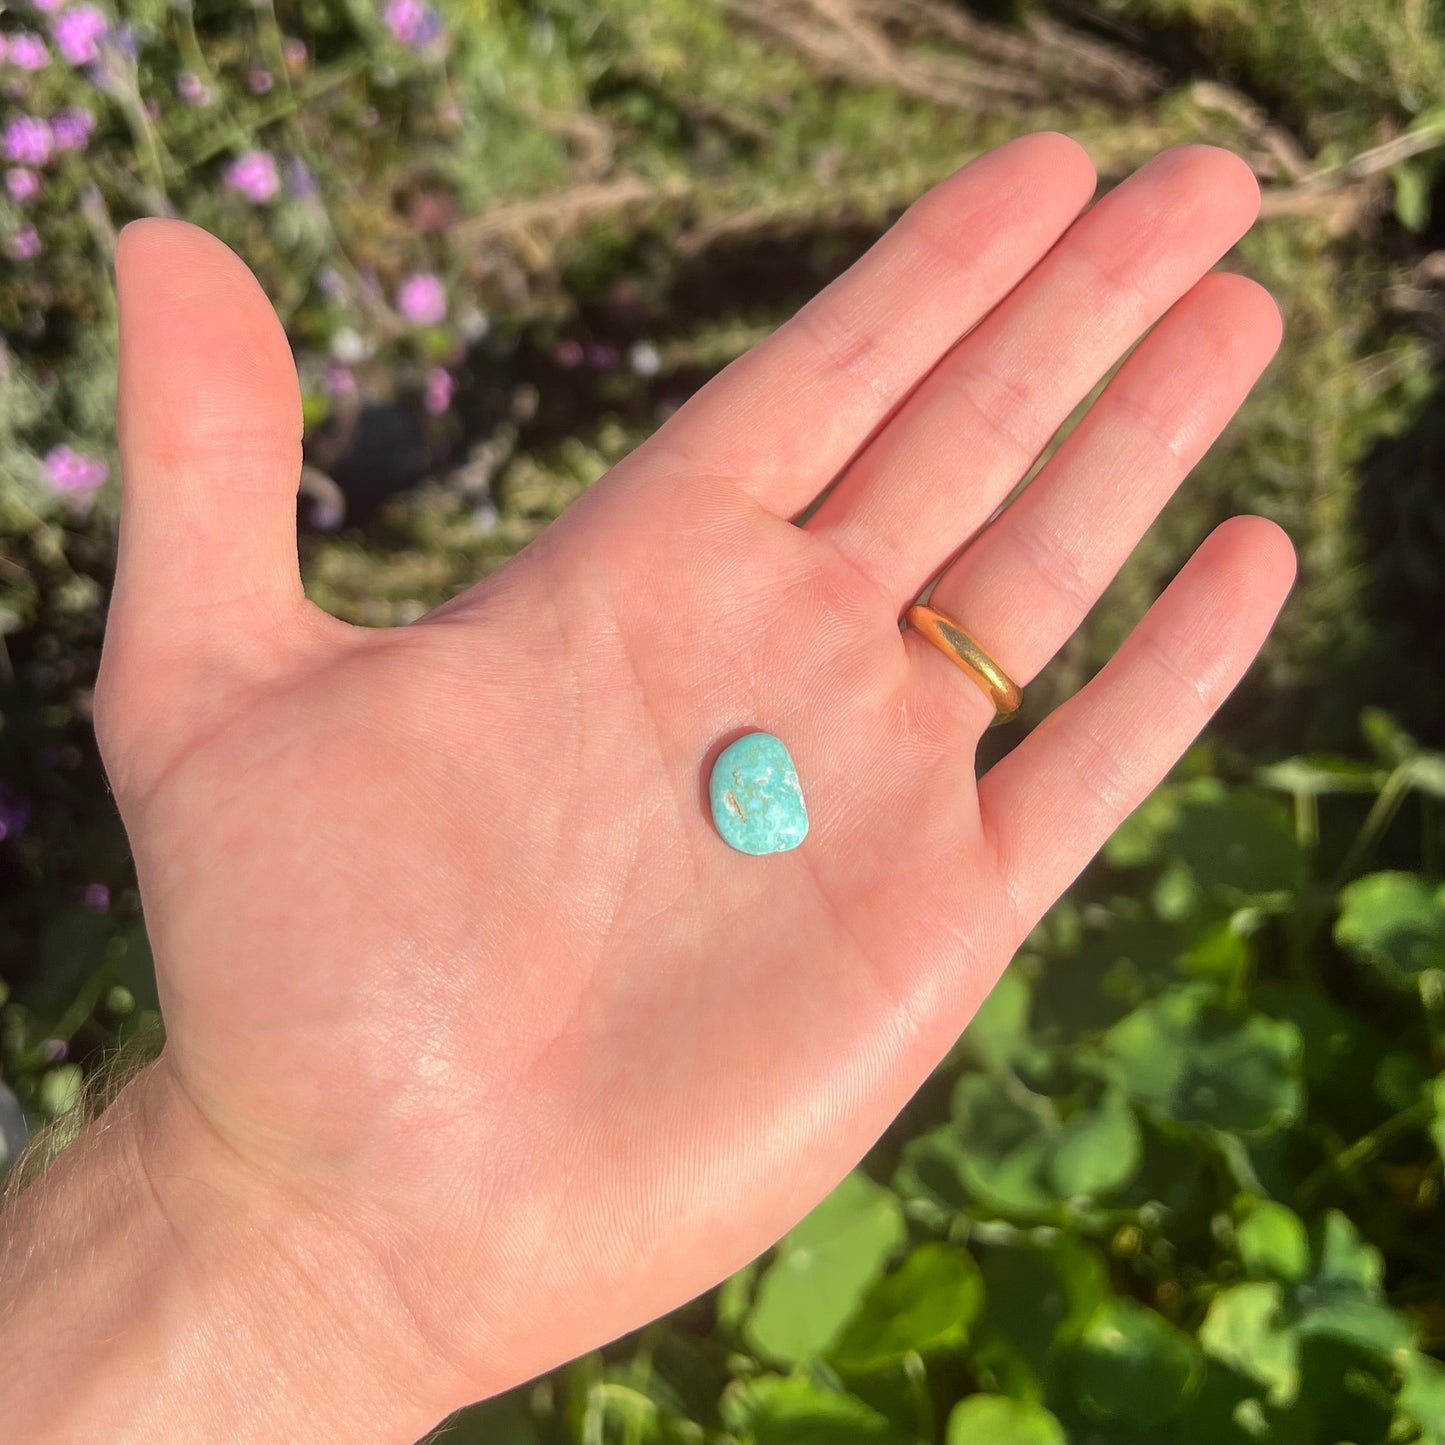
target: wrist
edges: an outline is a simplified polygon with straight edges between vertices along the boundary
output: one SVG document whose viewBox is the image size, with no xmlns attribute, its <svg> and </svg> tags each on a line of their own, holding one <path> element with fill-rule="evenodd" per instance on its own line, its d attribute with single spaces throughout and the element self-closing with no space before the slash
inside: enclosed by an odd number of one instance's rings
<svg viewBox="0 0 1445 1445">
<path fill-rule="evenodd" d="M 411 1326 L 379 1259 L 323 1215 L 254 1173 L 195 1112 L 162 1061 L 135 1078 L 104 1113 L 28 1187 L 0 1222 L 0 1386 L 10 1436 L 40 1439 L 417 1439 L 466 1396 L 466 1390 Z"/>
</svg>

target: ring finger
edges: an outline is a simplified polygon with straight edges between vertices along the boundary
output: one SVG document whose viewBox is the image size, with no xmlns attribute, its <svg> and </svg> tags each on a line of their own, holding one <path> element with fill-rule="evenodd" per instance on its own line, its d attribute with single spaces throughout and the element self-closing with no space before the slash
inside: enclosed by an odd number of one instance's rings
<svg viewBox="0 0 1445 1445">
<path fill-rule="evenodd" d="M 929 602 L 967 630 L 1021 685 L 1031 680 L 1078 626 L 1178 485 L 1217 437 L 1272 356 L 1281 336 L 1279 313 L 1267 291 L 1244 277 L 1218 273 L 1198 282 L 1130 356 L 1095 404 L 1025 491 L 938 578 Z M 939 686 L 964 691 L 948 695 L 954 711 L 962 701 L 985 725 L 993 711 L 988 699 L 920 636 L 907 643 Z"/>
</svg>

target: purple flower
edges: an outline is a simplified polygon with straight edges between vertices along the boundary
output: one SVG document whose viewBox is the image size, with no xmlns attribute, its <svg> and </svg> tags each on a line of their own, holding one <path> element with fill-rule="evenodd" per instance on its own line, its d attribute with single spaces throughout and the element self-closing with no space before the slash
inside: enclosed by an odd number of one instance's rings
<svg viewBox="0 0 1445 1445">
<path fill-rule="evenodd" d="M 358 389 L 354 374 L 349 367 L 338 363 L 332 363 L 327 366 L 323 375 L 323 387 L 332 398 L 343 397 L 353 397 L 357 395 Z"/>
<path fill-rule="evenodd" d="M 52 13 L 63 8 L 70 0 L 32 0 L 34 8 L 42 13 Z"/>
<path fill-rule="evenodd" d="M 57 149 L 65 151 L 82 149 L 87 145 L 90 135 L 96 124 L 96 118 L 93 112 L 85 107 L 72 107 L 56 113 L 51 122 L 54 143 Z"/>
<path fill-rule="evenodd" d="M 430 273 L 417 273 L 407 277 L 397 292 L 397 308 L 406 319 L 418 325 L 437 325 L 447 316 L 448 304 L 445 288 L 440 278 Z"/>
<path fill-rule="evenodd" d="M 309 511 L 309 522 L 314 529 L 325 532 L 333 532 L 339 529 L 345 518 L 344 500 L 339 497 L 328 497 L 314 501 Z"/>
<path fill-rule="evenodd" d="M 587 347 L 585 353 L 588 366 L 598 370 L 614 370 L 621 360 L 618 348 L 609 344 L 592 344 Z"/>
<path fill-rule="evenodd" d="M 252 150 L 233 161 L 225 168 L 224 179 L 226 186 L 241 193 L 254 203 L 261 204 L 270 201 L 279 191 L 281 183 L 275 161 L 271 154 L 263 150 Z"/>
<path fill-rule="evenodd" d="M 23 226 L 10 237 L 6 244 L 6 251 L 11 258 L 17 260 L 31 260 L 40 253 L 43 248 L 38 233 L 33 225 L 28 224 Z"/>
<path fill-rule="evenodd" d="M 82 899 L 85 906 L 99 912 L 105 912 L 110 906 L 110 891 L 106 883 L 94 882 L 84 886 L 82 894 Z"/>
<path fill-rule="evenodd" d="M 441 34 L 441 22 L 438 14 L 421 0 L 387 0 L 384 10 L 384 23 L 398 42 L 411 48 L 422 48 Z"/>
<path fill-rule="evenodd" d="M 75 66 L 85 65 L 97 60 L 99 53 L 99 43 L 109 31 L 109 21 L 95 6 L 83 4 L 73 6 L 63 11 L 53 23 L 51 29 L 52 37 L 64 58 Z"/>
<path fill-rule="evenodd" d="M 177 77 L 176 86 L 177 92 L 181 99 L 189 105 L 200 108 L 209 105 L 211 98 L 210 89 L 200 77 L 191 72 L 183 72 Z"/>
<path fill-rule="evenodd" d="M 428 414 L 435 416 L 444 414 L 451 406 L 455 388 L 454 380 L 448 371 L 441 367 L 431 367 L 426 373 L 424 405 Z"/>
<path fill-rule="evenodd" d="M 303 199 L 316 195 L 319 189 L 315 178 L 310 169 L 300 157 L 293 156 L 286 163 L 286 183 L 293 195 Z"/>
<path fill-rule="evenodd" d="M 109 477 L 109 465 L 105 460 L 81 453 L 63 444 L 50 449 L 45 458 L 44 469 L 47 481 L 55 491 L 63 493 L 90 493 L 103 484 Z"/>
<path fill-rule="evenodd" d="M 54 135 L 49 122 L 39 117 L 23 115 L 12 118 L 4 129 L 4 150 L 7 159 L 30 166 L 43 167 L 51 160 L 54 150 Z"/>
<path fill-rule="evenodd" d="M 275 82 L 270 71 L 262 67 L 253 67 L 247 73 L 247 87 L 252 94 L 262 95 L 270 92 Z"/>
<path fill-rule="evenodd" d="M 51 56 L 43 38 L 31 32 L 21 32 L 10 34 L 6 51 L 6 58 L 19 69 L 32 72 L 44 69 L 49 65 Z"/>
<path fill-rule="evenodd" d="M 5 189 L 13 201 L 22 202 L 33 198 L 40 188 L 39 178 L 34 171 L 23 167 L 12 167 L 5 172 Z"/>
<path fill-rule="evenodd" d="M 30 802 L 15 792 L 8 783 L 0 782 L 0 840 L 17 839 L 22 836 L 29 824 L 32 811 Z"/>
<path fill-rule="evenodd" d="M 106 38 L 127 61 L 134 61 L 138 58 L 140 46 L 139 37 L 134 25 L 127 23 L 122 23 Z"/>
</svg>

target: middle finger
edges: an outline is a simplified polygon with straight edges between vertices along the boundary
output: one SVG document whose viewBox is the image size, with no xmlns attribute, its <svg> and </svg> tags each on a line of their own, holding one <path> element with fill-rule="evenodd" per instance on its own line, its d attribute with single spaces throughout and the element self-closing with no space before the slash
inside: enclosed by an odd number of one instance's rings
<svg viewBox="0 0 1445 1445">
<path fill-rule="evenodd" d="M 1061 424 L 1115 361 L 1240 238 L 1258 211 L 1258 187 L 1251 171 L 1236 155 L 1212 147 L 1188 146 L 1158 156 L 1091 209 L 999 306 L 944 358 L 892 421 L 856 460 L 806 525 L 880 585 L 899 611 L 988 518 L 1028 470 Z"/>
</svg>

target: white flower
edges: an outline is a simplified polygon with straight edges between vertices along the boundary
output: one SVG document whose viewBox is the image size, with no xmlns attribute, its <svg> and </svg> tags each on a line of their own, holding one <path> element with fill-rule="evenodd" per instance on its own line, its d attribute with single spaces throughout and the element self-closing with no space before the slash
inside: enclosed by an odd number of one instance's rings
<svg viewBox="0 0 1445 1445">
<path fill-rule="evenodd" d="M 631 369 L 638 376 L 648 378 L 658 375 L 662 366 L 662 358 L 656 347 L 648 342 L 637 342 L 628 350 L 628 362 Z"/>
</svg>

